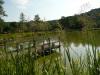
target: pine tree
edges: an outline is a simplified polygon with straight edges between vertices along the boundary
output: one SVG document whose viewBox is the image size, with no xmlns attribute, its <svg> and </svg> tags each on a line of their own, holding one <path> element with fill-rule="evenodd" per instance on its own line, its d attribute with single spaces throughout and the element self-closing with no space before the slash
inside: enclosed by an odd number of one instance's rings
<svg viewBox="0 0 100 75">
<path fill-rule="evenodd" d="M 24 26 L 25 22 L 25 16 L 23 12 L 20 14 L 20 21 L 19 28 L 19 32 L 24 32 L 24 30 L 25 24 Z"/>
</svg>

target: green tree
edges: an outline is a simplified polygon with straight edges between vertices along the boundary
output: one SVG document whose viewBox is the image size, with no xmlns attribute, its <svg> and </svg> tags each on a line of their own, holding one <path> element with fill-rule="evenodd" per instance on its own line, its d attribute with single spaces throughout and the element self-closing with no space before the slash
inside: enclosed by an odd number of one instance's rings
<svg viewBox="0 0 100 75">
<path fill-rule="evenodd" d="M 3 6 L 4 2 L 3 0 L 0 0 L 0 18 L 3 18 L 1 17 L 6 16 Z"/>
<path fill-rule="evenodd" d="M 79 16 L 77 15 L 74 16 L 69 18 L 69 28 L 72 29 L 82 29 L 83 27 L 84 26 L 80 23 Z"/>
<path fill-rule="evenodd" d="M 71 17 L 65 17 L 63 15 L 59 21 L 62 26 L 63 29 L 69 29 L 70 25 L 70 21 Z"/>
<path fill-rule="evenodd" d="M 61 31 L 62 29 L 62 25 L 58 22 L 60 21 L 56 21 L 54 26 L 53 26 L 55 31 Z"/>
<path fill-rule="evenodd" d="M 49 29 L 49 23 L 44 21 L 34 21 L 33 25 L 34 31 L 48 31 Z"/>
<path fill-rule="evenodd" d="M 96 26 L 96 22 L 94 20 L 87 16 L 80 16 L 79 19 L 80 24 L 83 25 L 83 30 L 89 30 L 95 27 Z"/>
<path fill-rule="evenodd" d="M 23 12 L 20 14 L 20 19 L 19 28 L 19 32 L 24 32 L 25 28 L 25 16 Z"/>
<path fill-rule="evenodd" d="M 0 33 L 3 33 L 4 27 L 4 20 L 2 19 L 0 19 Z"/>
<path fill-rule="evenodd" d="M 10 25 L 10 30 L 8 30 L 12 33 L 17 32 L 17 23 L 15 22 L 11 22 Z"/>
<path fill-rule="evenodd" d="M 86 15 L 74 15 L 76 16 L 71 16 L 66 18 L 62 18 L 61 17 L 60 22 L 63 27 L 63 29 L 72 29 L 77 30 L 75 29 L 80 30 L 85 30 L 90 29 L 96 27 L 96 23 L 95 20 L 94 20 L 88 16 Z"/>
<path fill-rule="evenodd" d="M 3 0 L 0 0 L 0 32 L 3 32 L 4 26 L 4 22 L 2 18 L 2 17 L 6 16 L 3 6 L 4 2 Z"/>
<path fill-rule="evenodd" d="M 48 31 L 49 29 L 50 24 L 48 22 L 41 20 L 40 19 L 39 15 L 35 15 L 34 19 L 35 20 L 31 22 L 32 26 L 32 31 Z"/>
<path fill-rule="evenodd" d="M 40 21 L 40 19 L 39 15 L 35 15 L 34 21 Z"/>
<path fill-rule="evenodd" d="M 25 16 L 23 12 L 20 14 L 20 22 L 25 22 Z"/>
</svg>

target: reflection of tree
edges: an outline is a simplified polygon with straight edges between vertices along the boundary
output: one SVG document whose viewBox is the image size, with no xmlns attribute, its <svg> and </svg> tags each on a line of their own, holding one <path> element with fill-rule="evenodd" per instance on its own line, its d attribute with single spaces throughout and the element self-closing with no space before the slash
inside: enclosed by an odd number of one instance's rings
<svg viewBox="0 0 100 75">
<path fill-rule="evenodd" d="M 89 31 L 89 34 L 87 35 L 87 33 L 86 32 L 85 33 L 77 31 L 76 33 L 74 30 L 73 32 L 67 32 L 65 33 L 66 37 L 65 38 L 63 38 L 63 41 L 66 42 L 66 43 L 71 44 L 71 43 L 74 43 L 77 47 L 79 45 L 82 44 L 83 46 L 89 43 L 90 45 L 100 46 L 100 36 L 99 36 L 100 31 Z M 64 34 L 60 36 L 63 36 Z M 65 41 L 64 40 L 65 40 Z"/>
</svg>

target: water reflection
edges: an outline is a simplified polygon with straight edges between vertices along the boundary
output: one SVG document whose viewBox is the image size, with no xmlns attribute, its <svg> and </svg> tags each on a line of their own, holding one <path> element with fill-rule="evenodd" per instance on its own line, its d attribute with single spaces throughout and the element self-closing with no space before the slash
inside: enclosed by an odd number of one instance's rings
<svg viewBox="0 0 100 75">
<path fill-rule="evenodd" d="M 94 45 L 97 49 L 100 49 L 100 34 L 99 36 L 100 31 L 99 30 L 97 31 L 92 31 L 82 32 L 84 31 L 80 32 L 82 31 L 76 31 L 66 32 L 52 33 L 48 33 L 50 34 L 46 33 L 40 36 L 39 34 L 34 34 L 34 36 L 26 38 L 26 40 L 24 37 L 22 42 L 22 40 L 22 39 L 21 39 L 19 44 L 24 46 L 22 47 L 24 48 L 28 48 L 29 42 L 28 43 L 29 39 L 32 43 L 33 38 L 36 40 L 37 44 L 38 44 L 44 41 L 44 39 L 46 43 L 47 42 L 49 37 L 51 40 L 51 41 L 55 41 L 59 39 L 60 37 L 61 45 L 62 45 L 61 49 L 62 53 L 64 53 L 64 49 L 68 47 L 69 48 L 72 55 L 82 56 L 83 55 L 87 52 L 86 51 L 88 48 L 88 46 L 90 50 Z M 13 47 L 11 43 L 11 46 L 9 43 L 10 46 L 7 48 L 10 50 L 17 50 L 15 48 L 16 46 Z M 23 43 L 22 43 L 24 41 L 27 41 Z M 30 45 L 33 46 L 33 44 Z"/>
<path fill-rule="evenodd" d="M 64 53 L 64 49 L 69 48 L 70 52 L 73 57 L 75 56 L 78 57 L 85 56 L 86 53 L 89 49 L 91 53 L 92 52 L 91 49 L 92 51 L 94 47 L 96 50 L 100 50 L 100 34 L 99 36 L 100 31 L 91 31 L 85 32 L 75 31 L 77 32 L 74 31 L 72 32 L 64 32 L 61 37 L 60 36 L 63 46 L 61 49 L 64 56 L 65 51 Z"/>
</svg>

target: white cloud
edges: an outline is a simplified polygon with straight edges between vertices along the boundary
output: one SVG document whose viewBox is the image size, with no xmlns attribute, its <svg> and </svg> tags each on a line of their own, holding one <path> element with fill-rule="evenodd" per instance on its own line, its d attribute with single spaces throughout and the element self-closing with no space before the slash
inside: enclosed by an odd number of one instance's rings
<svg viewBox="0 0 100 75">
<path fill-rule="evenodd" d="M 30 0 L 17 0 L 17 3 L 21 5 L 27 5 Z"/>
<path fill-rule="evenodd" d="M 14 4 L 15 3 L 17 6 L 18 7 L 22 9 L 25 9 L 30 2 L 32 0 L 12 0 Z"/>
</svg>

